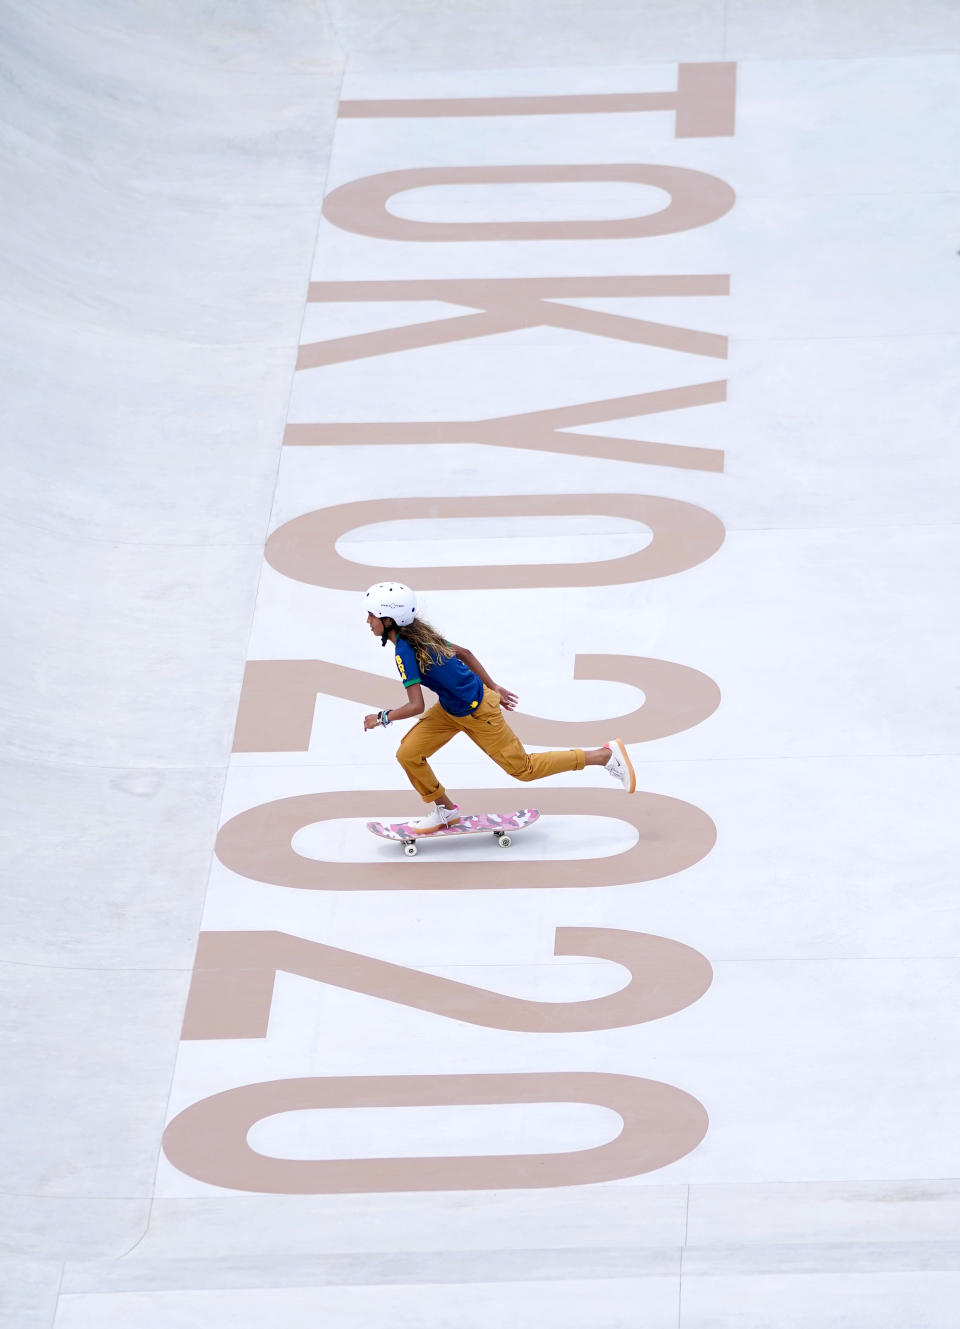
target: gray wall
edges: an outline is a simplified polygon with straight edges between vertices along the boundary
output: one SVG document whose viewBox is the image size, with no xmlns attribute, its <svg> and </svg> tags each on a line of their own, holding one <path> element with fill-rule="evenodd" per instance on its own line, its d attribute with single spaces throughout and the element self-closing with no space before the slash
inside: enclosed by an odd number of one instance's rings
<svg viewBox="0 0 960 1329">
<path fill-rule="evenodd" d="M 230 742 L 319 212 L 343 59 L 321 8 L 279 0 L 182 6 L 78 1 L 9 7 L 3 17 L 0 172 L 4 486 L 0 492 L 6 649 L 0 694 L 5 851 L 0 977 L 3 987 L 1 1132 L 7 1161 L 0 1184 L 1 1322 L 19 1327 L 49 1323 L 59 1260 L 111 1256 L 131 1248 L 143 1233 Z"/>
</svg>

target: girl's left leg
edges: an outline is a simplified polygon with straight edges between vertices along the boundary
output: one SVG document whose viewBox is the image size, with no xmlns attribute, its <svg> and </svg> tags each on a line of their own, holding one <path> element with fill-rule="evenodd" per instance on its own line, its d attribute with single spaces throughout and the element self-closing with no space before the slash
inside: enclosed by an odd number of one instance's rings
<svg viewBox="0 0 960 1329">
<path fill-rule="evenodd" d="M 404 736 L 397 751 L 398 761 L 418 794 L 427 803 L 449 803 L 445 791 L 432 770 L 427 759 L 453 738 L 458 730 L 458 725 L 436 702 Z"/>
</svg>

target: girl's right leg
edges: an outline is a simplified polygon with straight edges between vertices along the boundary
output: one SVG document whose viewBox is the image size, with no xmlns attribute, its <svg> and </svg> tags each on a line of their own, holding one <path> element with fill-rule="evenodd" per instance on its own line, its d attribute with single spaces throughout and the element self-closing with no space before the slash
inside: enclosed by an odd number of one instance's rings
<svg viewBox="0 0 960 1329">
<path fill-rule="evenodd" d="M 584 750 L 575 748 L 543 753 L 528 754 L 504 717 L 498 694 L 486 687 L 479 707 L 473 714 L 460 720 L 460 725 L 470 738 L 505 771 L 514 778 L 523 781 L 534 781 L 562 772 L 582 770 L 587 763 L 588 755 Z"/>
<path fill-rule="evenodd" d="M 635 773 L 625 746 L 621 740 L 613 740 L 603 748 L 589 750 L 571 749 L 542 753 L 528 754 L 506 720 L 501 709 L 499 696 L 487 687 L 479 708 L 474 714 L 458 722 L 472 740 L 509 774 L 520 781 L 535 781 L 561 772 L 582 770 L 587 765 L 602 765 L 629 792 L 634 792 L 636 785 Z"/>
<path fill-rule="evenodd" d="M 437 779 L 426 759 L 448 742 L 459 731 L 459 727 L 437 702 L 427 710 L 423 716 L 404 736 L 397 751 L 397 759 L 417 793 L 426 803 L 447 802 L 446 792 Z"/>
</svg>

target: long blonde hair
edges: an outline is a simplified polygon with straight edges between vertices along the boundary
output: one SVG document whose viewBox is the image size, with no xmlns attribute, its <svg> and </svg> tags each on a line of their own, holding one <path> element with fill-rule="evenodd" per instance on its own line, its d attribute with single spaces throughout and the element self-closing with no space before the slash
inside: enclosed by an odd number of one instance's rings
<svg viewBox="0 0 960 1329">
<path fill-rule="evenodd" d="M 414 651 L 420 671 L 425 671 L 435 664 L 439 664 L 455 655 L 454 647 L 435 629 L 427 621 L 417 618 L 409 625 L 397 629 L 397 636 L 405 640 Z"/>
</svg>

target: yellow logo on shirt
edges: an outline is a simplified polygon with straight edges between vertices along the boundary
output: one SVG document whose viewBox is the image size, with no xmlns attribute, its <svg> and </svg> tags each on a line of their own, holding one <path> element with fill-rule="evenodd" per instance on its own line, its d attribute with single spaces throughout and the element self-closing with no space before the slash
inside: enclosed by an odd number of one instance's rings
<svg viewBox="0 0 960 1329">
<path fill-rule="evenodd" d="M 406 676 L 403 662 L 401 657 L 398 653 L 395 658 L 401 679 L 406 683 Z"/>
</svg>

